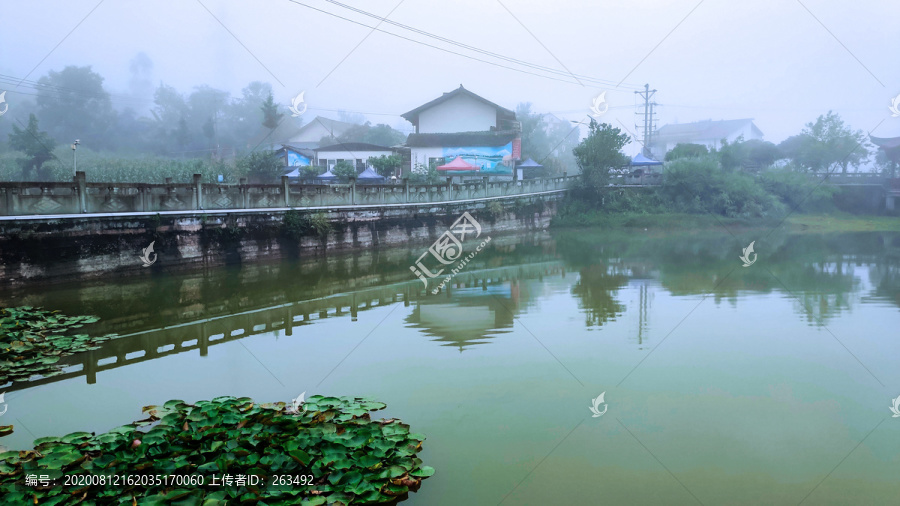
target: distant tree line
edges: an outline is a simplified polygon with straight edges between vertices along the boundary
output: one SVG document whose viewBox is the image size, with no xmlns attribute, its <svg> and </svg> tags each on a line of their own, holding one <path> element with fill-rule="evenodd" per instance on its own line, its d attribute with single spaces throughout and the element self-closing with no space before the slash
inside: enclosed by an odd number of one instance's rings
<svg viewBox="0 0 900 506">
<path fill-rule="evenodd" d="M 58 71 L 51 71 L 37 80 L 33 100 L 26 94 L 19 96 L 0 124 L 0 179 L 46 179 L 70 173 L 71 153 L 67 149 L 74 140 L 79 139 L 79 162 L 85 156 L 85 168 L 93 170 L 100 158 L 106 167 L 117 163 L 123 167 L 121 181 L 134 175 L 124 167 L 131 166 L 130 159 L 151 156 L 160 158 L 159 163 L 166 164 L 168 159 L 198 159 L 213 165 L 225 160 L 237 168 L 237 172 L 216 168 L 219 173 L 248 173 L 261 180 L 268 180 L 274 171 L 270 162 L 262 164 L 262 158 L 247 158 L 254 151 L 268 151 L 303 124 L 304 117 L 292 118 L 274 101 L 271 84 L 257 81 L 249 83 L 238 96 L 206 85 L 197 86 L 187 94 L 163 83 L 154 88 L 152 104 L 132 96 L 113 95 L 103 87 L 104 78 L 87 66 L 68 66 Z M 373 125 L 365 121 L 331 142 L 365 142 L 389 146 L 403 142 L 406 136 L 386 125 Z M 152 65 L 135 59 L 139 67 Z M 144 87 L 148 93 L 152 88 L 147 81 Z"/>
</svg>

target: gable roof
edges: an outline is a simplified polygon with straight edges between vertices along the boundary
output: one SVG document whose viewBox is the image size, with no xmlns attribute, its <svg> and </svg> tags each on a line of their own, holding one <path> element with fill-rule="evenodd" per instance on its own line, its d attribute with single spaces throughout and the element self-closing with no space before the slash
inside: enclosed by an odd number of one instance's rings
<svg viewBox="0 0 900 506">
<path fill-rule="evenodd" d="M 725 138 L 749 125 L 754 132 L 763 137 L 762 131 L 753 123 L 753 118 L 748 119 L 722 120 L 715 121 L 711 120 L 679 124 L 668 124 L 658 129 L 655 135 L 656 140 L 670 142 L 687 141 L 701 139 L 720 139 Z"/>
<path fill-rule="evenodd" d="M 464 88 L 462 83 L 459 88 L 449 92 L 445 92 L 442 96 L 435 99 L 401 115 L 405 119 L 409 121 L 414 125 L 418 125 L 418 120 L 419 114 L 423 111 L 434 107 L 442 103 L 459 96 L 468 96 L 488 105 L 497 110 L 498 116 L 513 119 L 515 118 L 515 112 L 490 101 Z"/>
<path fill-rule="evenodd" d="M 340 143 L 332 145 L 320 147 L 315 149 L 316 152 L 354 151 L 352 152 L 361 151 L 393 151 L 391 147 L 389 147 L 359 142 L 347 142 L 345 143 Z"/>
<path fill-rule="evenodd" d="M 303 125 L 292 130 L 289 135 L 284 135 L 285 143 L 291 143 L 290 141 L 301 134 L 315 126 L 323 127 L 336 137 L 342 134 L 351 128 L 359 125 L 352 123 L 317 116 Z"/>
</svg>

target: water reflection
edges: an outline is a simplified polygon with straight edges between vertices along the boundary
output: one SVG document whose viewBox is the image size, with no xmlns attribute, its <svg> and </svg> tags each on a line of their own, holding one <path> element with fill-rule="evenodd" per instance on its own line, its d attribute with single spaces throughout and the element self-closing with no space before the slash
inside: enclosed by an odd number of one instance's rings
<svg viewBox="0 0 900 506">
<path fill-rule="evenodd" d="M 712 296 L 717 303 L 724 301 L 735 307 L 750 295 L 779 294 L 793 301 L 796 316 L 812 325 L 822 325 L 861 304 L 876 302 L 900 307 L 900 234 L 879 233 L 787 236 L 765 241 L 765 253 L 753 268 L 740 269 L 733 238 L 727 235 L 651 237 L 564 231 L 554 239 L 531 236 L 498 240 L 495 247 L 486 249 L 436 297 L 424 291 L 418 280 L 410 279 L 408 266 L 419 250 L 393 250 L 306 260 L 213 269 L 205 273 L 185 275 L 156 275 L 142 279 L 32 288 L 4 296 L 0 305 L 33 305 L 57 309 L 70 314 L 96 314 L 103 319 L 88 331 L 98 334 L 115 333 L 122 337 L 104 343 L 102 349 L 64 358 L 65 374 L 13 384 L 11 391 L 83 375 L 88 383 L 95 383 L 98 372 L 179 353 L 196 352 L 205 357 L 215 345 L 273 331 L 288 337 L 314 330 L 317 320 L 336 317 L 363 320 L 370 309 L 401 302 L 409 308 L 404 322 L 431 342 L 463 351 L 492 342 L 512 329 L 516 317 L 531 313 L 552 318 L 561 293 L 578 304 L 586 328 L 599 331 L 627 317 L 625 336 L 614 334 L 614 339 L 627 339 L 643 350 L 650 335 L 654 297 Z M 559 321 L 560 332 L 574 323 Z"/>
</svg>

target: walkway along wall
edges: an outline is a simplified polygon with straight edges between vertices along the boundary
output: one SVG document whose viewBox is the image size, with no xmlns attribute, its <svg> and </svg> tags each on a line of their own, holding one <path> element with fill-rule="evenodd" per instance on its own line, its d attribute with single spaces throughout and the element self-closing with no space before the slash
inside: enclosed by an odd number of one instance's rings
<svg viewBox="0 0 900 506">
<path fill-rule="evenodd" d="M 464 212 L 469 212 L 482 226 L 482 236 L 547 228 L 565 191 L 555 190 L 525 195 L 432 203 L 312 207 L 292 210 L 288 208 L 190 211 L 110 213 L 58 216 L 0 217 L 0 282 L 11 285 L 43 281 L 58 281 L 117 275 L 145 275 L 229 264 L 324 254 L 334 252 L 416 243 L 427 246 L 439 236 Z M 154 251 L 143 254 L 152 242 Z"/>
</svg>

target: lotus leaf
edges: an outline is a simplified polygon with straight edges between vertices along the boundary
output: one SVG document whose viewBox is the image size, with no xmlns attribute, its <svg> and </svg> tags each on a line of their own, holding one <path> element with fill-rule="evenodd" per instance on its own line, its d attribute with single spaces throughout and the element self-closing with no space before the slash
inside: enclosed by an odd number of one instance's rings
<svg viewBox="0 0 900 506">
<path fill-rule="evenodd" d="M 414 456 L 425 436 L 409 432 L 409 426 L 396 420 L 371 421 L 368 412 L 384 408 L 385 404 L 361 398 L 313 396 L 317 411 L 289 412 L 284 403 L 258 404 L 248 398 L 220 397 L 190 405 L 178 399 L 143 409 L 149 418 L 97 435 L 79 432 L 60 437 L 45 437 L 35 441 L 37 451 L 0 453 L 0 497 L 11 504 L 25 503 L 60 504 L 77 495 L 84 504 L 174 504 L 210 506 L 224 504 L 306 505 L 395 503 L 420 487 L 421 480 L 434 474 L 434 469 L 423 465 Z M 262 482 L 258 486 L 178 487 L 127 485 L 89 485 L 76 489 L 60 485 L 62 474 L 148 475 L 201 475 L 209 485 L 214 475 L 221 481 L 223 474 L 260 476 Z M 273 474 L 299 476 L 313 475 L 312 483 L 304 486 L 274 486 L 270 478 Z M 60 481 L 48 488 L 25 488 L 23 475 L 41 473 Z M 142 441 L 137 447 L 131 445 L 134 438 Z"/>
</svg>

